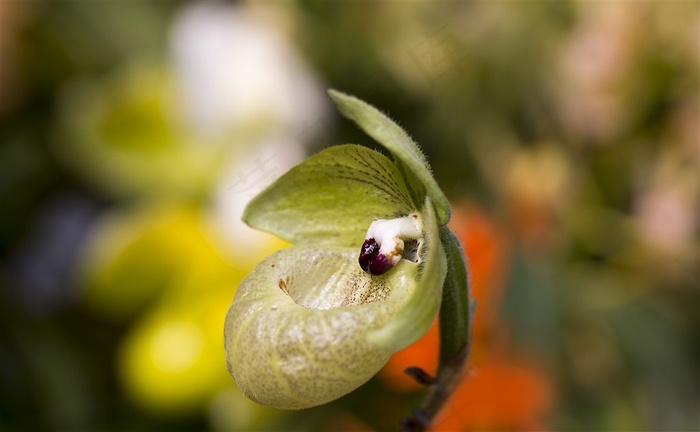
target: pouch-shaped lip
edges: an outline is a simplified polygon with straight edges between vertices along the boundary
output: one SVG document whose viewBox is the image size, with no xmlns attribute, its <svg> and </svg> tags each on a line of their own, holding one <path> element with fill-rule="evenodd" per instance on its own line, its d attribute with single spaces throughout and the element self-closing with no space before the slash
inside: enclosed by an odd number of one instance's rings
<svg viewBox="0 0 700 432">
<path fill-rule="evenodd" d="M 378 277 L 369 275 L 357 266 L 357 249 L 334 247 L 321 249 L 305 246 L 297 246 L 279 251 L 261 262 L 258 266 L 240 285 L 226 319 L 225 342 L 229 371 L 241 389 L 251 398 L 261 403 L 279 408 L 294 409 L 316 406 L 333 400 L 350 392 L 371 378 L 388 360 L 393 351 L 374 345 L 366 337 L 369 333 L 382 327 L 411 296 L 413 290 L 418 289 L 417 278 L 418 265 L 404 259 L 387 275 Z"/>
<path fill-rule="evenodd" d="M 225 327 L 225 346 L 229 371 L 243 392 L 257 402 L 278 408 L 295 409 L 310 407 L 329 402 L 350 392 L 370 379 L 388 360 L 393 352 L 417 340 L 427 329 L 437 313 L 445 271 L 444 252 L 437 236 L 437 225 L 430 200 L 426 199 L 422 215 L 425 228 L 419 263 L 402 259 L 391 271 L 381 276 L 373 276 L 361 269 L 357 262 L 358 249 L 333 246 L 318 247 L 307 245 L 284 249 L 263 260 L 241 283 L 227 315 Z"/>
</svg>

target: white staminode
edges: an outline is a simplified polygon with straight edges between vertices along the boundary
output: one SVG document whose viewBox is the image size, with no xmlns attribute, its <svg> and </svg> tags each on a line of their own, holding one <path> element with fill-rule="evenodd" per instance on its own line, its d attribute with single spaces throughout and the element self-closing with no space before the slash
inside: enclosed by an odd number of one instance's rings
<svg viewBox="0 0 700 432">
<path fill-rule="evenodd" d="M 379 254 L 385 255 L 392 265 L 397 263 L 401 258 L 404 248 L 404 239 L 420 239 L 422 235 L 422 227 L 418 215 L 413 214 L 408 216 L 400 218 L 387 220 L 383 219 L 379 219 L 372 222 L 368 229 L 365 240 L 374 239 L 379 246 Z"/>
</svg>

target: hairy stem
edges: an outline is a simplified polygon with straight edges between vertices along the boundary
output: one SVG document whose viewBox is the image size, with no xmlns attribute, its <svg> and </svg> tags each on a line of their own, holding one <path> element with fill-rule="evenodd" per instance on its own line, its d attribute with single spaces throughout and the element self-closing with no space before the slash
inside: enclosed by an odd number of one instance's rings
<svg viewBox="0 0 700 432">
<path fill-rule="evenodd" d="M 439 235 L 447 257 L 447 274 L 443 288 L 443 294 L 439 318 L 440 330 L 440 349 L 438 374 L 442 374 L 443 369 L 454 367 L 455 361 L 459 361 L 460 366 L 464 364 L 467 356 L 470 339 L 470 325 L 471 319 L 469 293 L 469 285 L 465 255 L 462 247 L 456 236 L 444 225 L 440 228 Z"/>
<path fill-rule="evenodd" d="M 458 383 L 466 364 L 469 352 L 470 338 L 471 308 L 466 262 L 464 253 L 458 238 L 445 226 L 441 226 L 440 231 L 440 238 L 447 257 L 447 275 L 444 283 L 442 300 L 439 318 L 440 340 L 439 365 L 437 375 L 434 380 L 429 386 L 429 392 L 421 406 L 413 411 L 413 417 L 404 419 L 403 424 L 404 430 L 414 432 L 426 430 L 445 403 Z"/>
</svg>

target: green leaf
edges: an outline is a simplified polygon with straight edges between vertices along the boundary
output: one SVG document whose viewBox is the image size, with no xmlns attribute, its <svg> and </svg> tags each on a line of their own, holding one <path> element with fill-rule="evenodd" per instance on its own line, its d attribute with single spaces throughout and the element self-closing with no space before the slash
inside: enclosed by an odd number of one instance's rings
<svg viewBox="0 0 700 432">
<path fill-rule="evenodd" d="M 446 264 L 445 255 L 438 234 L 438 228 L 430 198 L 426 198 L 426 202 L 422 214 L 423 224 L 425 232 L 423 245 L 420 252 L 421 259 L 417 276 L 417 289 L 412 291 L 410 297 L 405 298 L 405 304 L 400 307 L 397 314 L 381 328 L 368 334 L 367 337 L 370 342 L 391 351 L 395 351 L 404 348 L 417 340 L 427 331 L 437 314 L 440 304 L 443 283 L 446 273 Z"/>
<path fill-rule="evenodd" d="M 277 252 L 260 263 L 240 284 L 226 318 L 224 336 L 228 369 L 243 392 L 256 402 L 282 409 L 301 409 L 329 402 L 350 392 L 371 378 L 388 360 L 393 352 L 390 346 L 371 343 L 366 335 L 381 328 L 406 305 L 404 300 L 423 288 L 418 282 L 419 265 L 403 259 L 385 275 L 373 276 L 361 270 L 357 262 L 358 249 L 330 246 L 323 248 L 308 246 L 293 246 Z"/>
<path fill-rule="evenodd" d="M 368 104 L 352 96 L 333 90 L 329 90 L 329 94 L 344 115 L 355 122 L 369 135 L 389 150 L 397 160 L 397 164 L 404 175 L 416 198 L 422 201 L 421 192 L 422 186 L 433 202 L 436 210 L 439 224 L 444 226 L 450 219 L 450 204 L 433 177 L 428 163 L 418 146 L 402 128 L 375 108 Z"/>
<path fill-rule="evenodd" d="M 343 145 L 330 148 L 315 155 L 289 171 L 251 201 L 245 211 L 243 219 L 251 227 L 272 233 L 294 244 L 306 244 L 350 246 L 361 246 L 368 227 L 375 218 L 389 219 L 406 216 L 416 208 L 397 169 L 389 159 L 377 152 L 357 145 Z"/>
</svg>

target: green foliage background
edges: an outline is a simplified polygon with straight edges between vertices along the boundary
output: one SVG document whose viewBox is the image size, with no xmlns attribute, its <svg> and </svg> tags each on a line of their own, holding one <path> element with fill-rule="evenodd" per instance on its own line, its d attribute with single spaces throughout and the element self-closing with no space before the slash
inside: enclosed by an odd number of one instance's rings
<svg viewBox="0 0 700 432">
<path fill-rule="evenodd" d="M 309 1 L 235 3 L 280 31 L 324 84 L 354 95 L 389 113 L 420 143 L 443 190 L 453 204 L 468 201 L 486 210 L 508 242 L 506 288 L 499 315 L 508 323 L 514 351 L 542 363 L 555 390 L 555 402 L 542 423 L 551 430 L 697 430 L 700 399 L 700 264 L 698 248 L 700 132 L 699 116 L 700 10 L 697 2 L 564 2 L 543 0 L 522 2 L 331 2 Z M 178 153 L 188 136 L 168 120 L 169 105 L 124 106 L 98 135 L 112 138 L 116 148 L 144 152 L 140 164 L 111 169 L 115 153 L 92 152 L 73 141 L 100 103 L 114 103 L 120 77 L 145 64 L 159 72 L 139 88 L 145 95 L 167 80 L 172 68 L 169 37 L 174 21 L 189 1 L 35 1 L 3 0 L 0 8 L 0 141 L 0 430 L 188 430 L 221 429 L 317 430 L 333 428 L 346 416 L 376 430 L 392 429 L 420 398 L 420 393 L 396 393 L 374 380 L 351 395 L 326 406 L 303 412 L 236 411 L 229 402 L 199 402 L 178 410 L 153 410 L 125 392 L 120 373 L 120 347 L 135 322 L 158 308 L 154 286 L 165 286 L 163 249 L 140 249 L 110 283 L 116 287 L 137 286 L 139 300 L 115 299 L 128 312 L 111 316 L 92 306 L 74 275 L 87 258 L 79 252 L 90 239 L 91 227 L 107 213 L 165 200 L 203 213 L 210 203 L 219 151 L 205 146 Z M 304 139 L 309 153 L 340 143 L 375 144 L 352 124 L 331 113 L 334 122 L 321 133 Z M 242 270 L 211 258 L 184 291 L 183 299 L 201 298 L 216 278 L 234 281 Z M 81 104 L 68 96 L 88 82 L 97 105 Z M 216 291 L 224 310 L 235 289 L 235 282 Z M 240 126 L 226 141 L 240 147 L 250 130 Z M 191 306 L 185 299 L 163 313 L 165 318 Z M 155 382 L 151 385 L 184 392 L 190 387 Z M 191 260 L 172 251 L 173 261 L 187 267 Z M 233 385 L 224 372 L 218 392 Z M 165 149 L 167 162 L 151 149 Z M 222 420 L 230 410 L 239 420 Z"/>
</svg>

